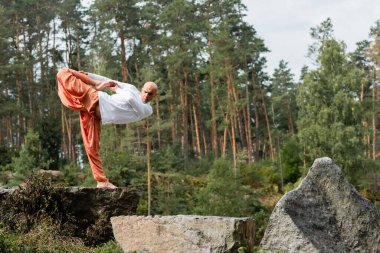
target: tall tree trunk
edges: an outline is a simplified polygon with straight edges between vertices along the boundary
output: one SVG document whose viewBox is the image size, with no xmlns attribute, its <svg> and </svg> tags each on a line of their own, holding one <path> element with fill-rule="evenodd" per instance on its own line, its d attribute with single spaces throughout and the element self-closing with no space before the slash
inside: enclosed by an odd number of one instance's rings
<svg viewBox="0 0 380 253">
<path fill-rule="evenodd" d="M 9 143 L 9 147 L 13 147 L 14 145 L 13 131 L 12 120 L 12 116 L 9 115 L 8 118 L 8 134 L 7 139 L 10 140 Z"/>
<path fill-rule="evenodd" d="M 192 103 L 188 106 L 188 110 L 187 113 L 189 117 L 188 117 L 190 121 L 190 128 L 189 126 L 190 132 L 190 138 L 191 140 L 190 147 L 192 150 L 194 154 L 198 154 L 198 150 L 196 142 L 197 142 L 196 138 L 196 130 L 195 121 L 193 117 L 194 104 Z"/>
<path fill-rule="evenodd" d="M 266 106 L 263 89 L 262 88 L 258 88 L 260 89 L 260 93 L 262 102 L 262 106 L 264 113 L 266 123 L 267 127 L 268 137 L 269 145 L 270 159 L 273 160 L 275 159 L 275 153 L 274 151 L 272 137 L 270 124 L 269 117 L 267 111 Z"/>
<path fill-rule="evenodd" d="M 169 88 L 171 96 L 171 103 L 169 103 L 169 114 L 171 119 L 172 117 L 173 121 L 171 125 L 171 133 L 172 143 L 175 144 L 177 140 L 177 124 L 178 118 L 177 120 L 178 114 L 179 113 L 177 113 L 174 105 L 178 103 L 175 100 L 176 96 L 174 93 L 173 85 L 172 82 L 169 82 Z"/>
<path fill-rule="evenodd" d="M 201 98 L 199 84 L 199 76 L 197 71 L 196 70 L 195 77 L 195 85 L 196 83 L 195 90 L 196 88 L 195 97 L 195 101 L 193 105 L 194 116 L 195 126 L 196 136 L 196 140 L 198 152 L 198 155 L 201 159 L 202 155 L 202 145 L 201 136 L 203 132 L 203 130 L 200 123 L 201 117 L 200 108 L 200 104 Z"/>
<path fill-rule="evenodd" d="M 225 118 L 225 125 L 223 137 L 223 143 L 221 153 L 222 157 L 225 157 L 227 145 L 227 140 L 228 130 L 229 120 L 228 113 L 226 113 Z"/>
<path fill-rule="evenodd" d="M 202 132 L 204 147 L 203 146 L 204 149 L 204 153 L 206 157 L 208 153 L 207 152 L 207 141 L 205 131 Z"/>
<path fill-rule="evenodd" d="M 20 27 L 17 13 L 14 22 L 15 26 L 16 24 L 16 31 L 15 38 L 17 59 L 17 63 L 21 65 L 21 60 L 19 56 L 20 54 L 21 56 L 20 47 Z M 17 95 L 16 93 L 17 99 L 17 105 L 20 109 L 22 106 L 22 83 L 20 79 L 19 78 L 21 75 L 17 69 L 16 70 L 16 89 Z M 21 146 L 21 135 L 22 117 L 20 112 L 18 112 L 17 115 L 17 125 L 19 129 L 17 130 L 16 137 L 16 144 L 17 146 Z"/>
<path fill-rule="evenodd" d="M 251 75 L 251 79 L 253 91 L 253 95 L 252 99 L 253 109 L 255 120 L 255 136 L 254 155 L 254 160 L 259 162 L 260 156 L 259 152 L 260 148 L 259 127 L 259 117 L 258 110 L 256 104 L 257 103 L 256 99 L 257 91 L 255 83 L 254 72 L 254 68 L 252 65 Z"/>
<path fill-rule="evenodd" d="M 54 18 L 53 23 L 53 38 L 52 55 L 53 72 L 54 73 L 58 72 L 57 71 L 57 63 L 56 46 L 56 23 Z M 57 90 L 57 85 L 54 85 L 54 90 Z"/>
<path fill-rule="evenodd" d="M 375 74 L 375 68 L 373 71 L 372 82 L 372 159 L 375 160 L 376 160 L 376 147 L 377 133 L 376 135 L 377 130 L 376 125 L 376 111 L 375 104 L 376 96 L 375 85 L 375 81 L 376 77 L 375 78 L 376 73 Z"/>
<path fill-rule="evenodd" d="M 137 141 L 138 139 L 137 143 L 138 141 L 137 145 L 140 152 L 141 149 L 142 139 L 141 137 L 140 128 L 137 128 L 136 132 L 137 136 Z M 116 150 L 116 147 L 115 148 Z"/>
<path fill-rule="evenodd" d="M 40 74 L 41 86 L 41 90 L 42 94 L 46 94 L 45 85 L 44 87 L 45 82 L 45 78 L 44 76 L 45 74 L 43 60 L 43 51 L 42 40 L 43 32 L 41 28 L 41 17 L 38 13 L 36 17 L 36 21 L 38 44 L 38 59 L 40 66 Z M 37 11 L 39 11 L 39 5 L 37 1 Z M 44 96 L 42 96 L 44 100 L 46 100 L 46 95 Z M 45 106 L 46 101 L 44 101 L 43 105 L 41 106 Z"/>
<path fill-rule="evenodd" d="M 211 115 L 211 144 L 215 159 L 216 158 L 218 157 L 218 139 L 217 135 L 216 116 L 215 94 L 215 85 L 214 74 L 212 69 L 213 61 L 213 55 L 211 47 L 212 43 L 211 38 L 211 28 L 210 22 L 209 25 L 207 42 L 208 40 L 208 47 L 209 59 L 211 70 L 209 71 L 210 85 L 210 103 L 211 109 L 210 107 Z M 207 18 L 209 21 L 213 18 L 211 17 L 210 16 L 211 10 L 211 6 L 212 4 L 210 0 L 208 0 L 207 6 L 208 8 L 207 12 L 208 16 Z"/>
<path fill-rule="evenodd" d="M 65 138 L 64 143 L 66 143 L 66 150 L 67 158 L 71 161 L 72 161 L 71 142 L 71 137 L 69 125 L 69 116 L 67 115 L 69 112 L 70 111 L 66 111 L 62 104 L 61 106 L 62 110 L 62 114 L 64 127 L 63 134 L 65 131 L 66 135 Z"/>
<path fill-rule="evenodd" d="M 233 162 L 234 168 L 238 167 L 237 166 L 237 155 L 236 140 L 236 136 L 234 124 L 231 124 L 231 134 L 232 146 Z M 235 122 L 235 115 L 231 115 L 231 122 Z"/>
<path fill-rule="evenodd" d="M 68 26 L 67 18 L 65 17 L 63 21 L 61 22 L 63 23 L 62 25 L 64 32 L 65 36 L 66 54 L 66 61 L 69 67 L 72 67 L 71 60 L 71 56 L 70 58 L 71 52 L 71 45 L 70 34 L 70 30 Z"/>
<path fill-rule="evenodd" d="M 146 126 L 146 143 L 147 149 L 146 147 L 147 165 L 147 178 L 148 204 L 148 217 L 151 213 L 151 164 L 150 157 L 151 147 L 150 138 L 149 125 L 147 121 L 145 122 Z"/>
<path fill-rule="evenodd" d="M 236 135 L 235 130 L 236 122 L 236 112 L 234 102 L 238 100 L 237 99 L 236 94 L 233 87 L 232 86 L 232 79 L 230 74 L 228 74 L 227 77 L 228 97 L 228 102 L 229 104 L 228 109 L 230 116 L 231 136 L 231 144 L 232 148 L 233 162 L 235 168 L 236 166 L 236 157 L 237 153 L 236 146 Z"/>
<path fill-rule="evenodd" d="M 77 57 L 77 64 L 78 70 L 81 70 L 81 57 L 80 42 L 80 37 L 78 29 L 76 32 L 76 41 Z"/>
<path fill-rule="evenodd" d="M 27 43 L 25 30 L 23 30 L 24 55 L 25 54 L 26 55 L 27 63 L 26 70 L 28 85 L 28 92 L 29 112 L 31 116 L 30 119 L 29 127 L 34 128 L 36 116 L 36 114 L 37 108 L 36 110 L 35 96 L 36 96 L 34 79 L 33 72 L 32 56 L 32 52 L 26 47 Z"/>
<path fill-rule="evenodd" d="M 188 106 L 187 101 L 187 74 L 184 70 L 183 72 L 184 76 L 184 80 L 180 80 L 180 98 L 181 102 L 182 120 L 182 128 L 183 132 L 182 134 L 183 152 L 185 166 L 188 160 L 188 123 L 187 110 Z"/>
<path fill-rule="evenodd" d="M 156 112 L 157 128 L 157 136 L 158 144 L 158 148 L 161 149 L 161 134 L 160 125 L 161 121 L 160 112 L 159 102 L 159 98 L 157 95 L 155 99 L 156 103 Z"/>
<path fill-rule="evenodd" d="M 174 144 L 176 142 L 177 138 L 176 135 L 177 137 L 177 129 L 176 131 L 177 127 L 176 118 L 175 118 L 171 125 L 171 133 L 172 143 Z M 174 106 L 175 105 L 171 104 L 169 106 L 169 111 L 170 115 L 174 115 L 175 117 L 177 116 L 175 112 L 174 111 Z"/>
<path fill-rule="evenodd" d="M 66 141 L 67 140 L 67 136 L 65 132 L 66 126 L 66 119 L 65 114 L 64 107 L 61 103 L 61 123 L 62 141 L 62 149 L 64 154 L 67 159 L 69 154 L 68 149 L 68 145 Z"/>
<path fill-rule="evenodd" d="M 212 127 L 211 132 L 211 136 L 212 148 L 214 155 L 215 158 L 218 157 L 218 153 L 217 136 L 216 116 L 215 97 L 215 86 L 213 78 L 213 74 L 211 71 L 210 76 L 210 95 L 211 109 L 210 107 L 211 113 L 211 123 Z"/>
<path fill-rule="evenodd" d="M 295 135 L 294 122 L 292 115 L 292 113 L 289 100 L 287 100 L 287 104 L 288 118 L 288 130 L 290 134 L 291 132 L 291 135 Z"/>
<path fill-rule="evenodd" d="M 232 84 L 234 84 L 234 79 L 232 74 L 230 72 L 228 75 L 228 79 L 230 83 L 231 87 L 231 89 L 233 92 L 233 101 L 232 105 L 233 105 L 234 116 L 235 136 L 236 137 L 241 137 L 239 138 L 241 141 L 241 146 L 243 147 L 247 144 L 245 143 L 244 142 L 245 138 L 244 134 L 242 121 L 241 116 L 241 111 L 236 105 L 240 98 L 240 96 L 238 96 L 242 94 L 238 94 L 236 87 L 237 86 Z M 237 146 L 236 149 L 235 151 L 237 151 Z M 234 144 L 238 145 L 237 143 Z"/>
<path fill-rule="evenodd" d="M 121 45 L 121 67 L 122 81 L 124 82 L 128 82 L 128 72 L 126 58 L 125 40 L 125 34 L 123 28 L 121 28 L 119 32 L 119 36 Z"/>
<path fill-rule="evenodd" d="M 250 95 L 249 93 L 248 70 L 247 63 L 245 63 L 245 74 L 246 72 L 245 78 L 246 76 L 245 84 L 246 102 L 245 115 L 244 120 L 245 118 L 245 128 L 246 134 L 245 133 L 246 138 L 247 148 L 248 164 L 252 162 L 252 137 L 250 123 L 251 118 L 250 113 L 250 98 L 249 100 Z"/>
<path fill-rule="evenodd" d="M 196 109 L 194 103 L 193 106 L 194 122 L 195 127 L 196 141 L 196 145 L 197 149 L 196 150 L 199 158 L 202 158 L 202 152 L 201 148 L 200 139 L 199 127 Z"/>
<path fill-rule="evenodd" d="M 3 139 L 4 137 L 3 138 L 4 133 L 3 132 L 6 125 L 5 122 L 6 124 L 5 119 L 5 117 L 3 117 L 0 119 L 0 123 L 3 127 L 4 128 L 0 129 L 0 146 L 5 146 L 4 143 Z"/>
</svg>

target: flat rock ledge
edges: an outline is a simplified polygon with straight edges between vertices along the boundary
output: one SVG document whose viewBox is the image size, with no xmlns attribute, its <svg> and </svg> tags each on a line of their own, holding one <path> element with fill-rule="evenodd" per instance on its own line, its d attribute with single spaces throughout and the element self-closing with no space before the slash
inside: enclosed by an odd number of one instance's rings
<svg viewBox="0 0 380 253">
<path fill-rule="evenodd" d="M 64 207 L 66 210 L 74 215 L 76 219 L 86 221 L 90 224 L 94 223 L 99 219 L 104 219 L 109 220 L 111 216 L 126 215 L 134 215 L 136 212 L 141 193 L 140 191 L 133 189 L 125 188 L 121 187 L 116 189 L 103 189 L 87 187 L 64 187 L 55 189 L 59 191 L 69 200 L 68 205 Z M 18 188 L 0 188 L 0 202 L 8 195 L 18 191 Z"/>
<path fill-rule="evenodd" d="M 242 218 L 207 216 L 193 216 L 179 215 L 177 216 L 122 216 L 112 217 L 111 220 L 115 239 L 122 248 L 124 252 L 151 253 L 170 253 L 174 252 L 179 253 L 201 253 L 238 252 L 239 247 L 245 247 L 250 252 L 254 242 L 255 222 L 249 218 Z"/>
<path fill-rule="evenodd" d="M 316 159 L 305 178 L 297 188 L 283 196 L 277 204 L 271 215 L 270 220 L 260 245 L 261 249 L 272 252 L 327 253 L 348 253 L 352 252 L 375 253 L 380 252 L 380 213 L 370 201 L 361 197 L 354 187 L 345 179 L 339 167 L 328 157 Z"/>
<path fill-rule="evenodd" d="M 65 201 L 64 211 L 70 213 L 75 219 L 77 225 L 81 227 L 84 232 L 82 234 L 90 233 L 94 226 L 99 226 L 102 228 L 97 232 L 102 234 L 102 239 L 105 241 L 113 239 L 113 235 L 112 226 L 110 220 L 111 216 L 128 215 L 135 215 L 141 194 L 141 191 L 135 189 L 122 187 L 115 189 L 102 189 L 87 187 L 64 187 L 60 188 L 54 188 L 59 192 L 69 201 Z M 18 192 L 19 188 L 0 188 L 0 205 L 6 197 Z"/>
</svg>

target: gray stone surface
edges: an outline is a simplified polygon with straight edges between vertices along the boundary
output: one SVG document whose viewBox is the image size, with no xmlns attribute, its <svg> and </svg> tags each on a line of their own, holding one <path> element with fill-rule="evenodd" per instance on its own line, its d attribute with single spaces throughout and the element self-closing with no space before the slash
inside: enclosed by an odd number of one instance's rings
<svg viewBox="0 0 380 253">
<path fill-rule="evenodd" d="M 136 214 L 136 211 L 140 196 L 140 192 L 136 190 L 126 188 L 108 189 L 86 188 L 73 187 L 69 188 L 61 188 L 61 190 L 65 192 L 65 196 L 70 199 L 71 205 L 67 207 L 78 219 L 85 219 L 92 223 L 99 219 L 104 219 L 109 220 L 111 216 L 126 215 L 131 215 Z"/>
<path fill-rule="evenodd" d="M 239 247 L 245 246 L 249 249 L 252 247 L 254 238 L 254 221 L 248 218 L 217 217 L 213 216 L 191 216 L 179 215 L 177 216 L 124 216 L 112 217 L 111 221 L 115 238 L 122 248 L 124 252 L 151 253 L 203 253 L 226 252 L 237 252 Z"/>
<path fill-rule="evenodd" d="M 305 178 L 297 188 L 283 196 L 277 204 L 272 214 L 260 246 L 265 250 L 289 252 L 306 252 L 311 253 L 316 252 L 325 253 L 329 252 L 333 253 L 364 252 L 375 253 L 380 252 L 380 212 L 366 199 L 362 198 L 356 190 L 344 177 L 339 167 L 328 157 L 316 159 Z"/>
</svg>

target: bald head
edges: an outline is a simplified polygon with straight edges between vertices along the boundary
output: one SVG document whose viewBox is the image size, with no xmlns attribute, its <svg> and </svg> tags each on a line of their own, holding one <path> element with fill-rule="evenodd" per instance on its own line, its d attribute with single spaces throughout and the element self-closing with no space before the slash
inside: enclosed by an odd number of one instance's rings
<svg viewBox="0 0 380 253">
<path fill-rule="evenodd" d="M 147 103 L 150 101 L 157 95 L 158 89 L 157 85 L 153 82 L 149 82 L 151 81 L 147 82 L 146 82 L 143 87 L 140 94 L 140 97 L 143 103 Z"/>
</svg>

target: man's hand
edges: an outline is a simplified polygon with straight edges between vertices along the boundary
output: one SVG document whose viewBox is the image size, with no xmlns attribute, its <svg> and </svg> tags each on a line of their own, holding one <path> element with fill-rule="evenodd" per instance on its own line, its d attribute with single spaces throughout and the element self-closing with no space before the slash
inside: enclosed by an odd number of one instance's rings
<svg viewBox="0 0 380 253">
<path fill-rule="evenodd" d="M 82 71 L 78 71 L 83 74 L 88 75 L 88 72 Z"/>
<path fill-rule="evenodd" d="M 109 89 L 113 90 L 112 88 L 117 86 L 117 83 L 114 81 L 105 81 L 107 82 L 102 82 L 98 85 L 96 85 L 96 90 L 98 90 L 99 91 L 104 89 L 105 88 L 111 88 Z"/>
</svg>

